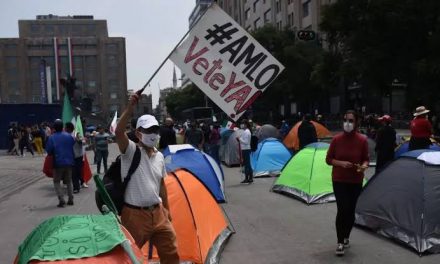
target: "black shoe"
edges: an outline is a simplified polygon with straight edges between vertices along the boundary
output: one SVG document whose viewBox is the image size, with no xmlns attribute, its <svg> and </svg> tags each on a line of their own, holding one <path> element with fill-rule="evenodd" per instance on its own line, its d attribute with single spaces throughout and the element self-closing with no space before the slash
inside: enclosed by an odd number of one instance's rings
<svg viewBox="0 0 440 264">
<path fill-rule="evenodd" d="M 253 179 L 249 179 L 247 182 L 250 184 L 253 183 Z"/>
<path fill-rule="evenodd" d="M 246 179 L 240 182 L 241 184 L 248 183 L 248 180 Z"/>
<path fill-rule="evenodd" d="M 350 246 L 349 239 L 345 238 L 343 244 L 345 249 L 346 248 L 350 248 Z"/>
<path fill-rule="evenodd" d="M 57 207 L 62 208 L 65 206 L 65 202 L 64 201 L 60 201 L 58 205 L 57 206 Z"/>
<path fill-rule="evenodd" d="M 76 194 L 80 192 L 80 190 L 75 190 L 77 189 L 73 190 L 73 193 Z"/>
<path fill-rule="evenodd" d="M 69 200 L 67 203 L 67 205 L 71 205 L 69 206 L 73 205 L 74 205 L 74 204 L 73 200 Z"/>
</svg>

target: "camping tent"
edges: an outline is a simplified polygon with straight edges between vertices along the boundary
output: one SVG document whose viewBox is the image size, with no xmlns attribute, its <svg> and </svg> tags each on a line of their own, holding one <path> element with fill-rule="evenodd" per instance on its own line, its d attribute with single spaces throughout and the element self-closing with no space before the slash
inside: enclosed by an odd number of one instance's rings
<svg viewBox="0 0 440 264">
<path fill-rule="evenodd" d="M 280 176 L 275 183 L 272 189 L 272 191 L 288 195 L 303 201 L 308 204 L 329 202 L 335 200 L 333 192 L 331 172 L 332 170 L 331 166 L 327 165 L 325 160 L 329 145 L 326 143 L 313 143 L 308 145 L 290 159 L 283 169 Z"/>
<path fill-rule="evenodd" d="M 240 158 L 239 147 L 237 139 L 243 132 L 243 130 L 242 129 L 238 129 L 231 133 L 227 138 L 228 139 L 223 140 L 223 135 L 222 138 L 222 143 L 221 160 L 228 166 L 232 166 L 239 165 L 240 163 Z"/>
<path fill-rule="evenodd" d="M 221 208 L 212 197 L 200 181 L 188 171 L 184 170 L 178 170 L 172 173 L 169 173 L 165 180 L 172 219 L 172 223 L 176 232 L 178 247 L 178 252 L 181 262 L 186 261 L 194 263 L 218 263 L 221 252 L 228 238 L 233 232 L 229 229 L 229 225 Z M 146 256 L 150 255 L 149 245 L 145 245 L 142 250 Z M 152 256 L 153 260 L 158 259 L 157 254 L 154 249 Z"/>
<path fill-rule="evenodd" d="M 171 145 L 164 150 L 165 160 L 165 165 L 168 172 L 172 172 L 182 168 L 189 170 L 204 184 L 218 202 L 225 202 L 224 187 L 224 178 L 222 169 L 214 159 L 207 154 L 196 149 L 189 145 L 185 148 L 182 148 L 186 145 Z"/>
<path fill-rule="evenodd" d="M 281 170 L 291 157 L 291 152 L 284 146 L 282 142 L 275 138 L 268 138 L 263 141 L 259 143 L 256 151 L 251 153 L 251 164 L 253 171 L 254 177 L 267 176 L 277 176 L 280 174 Z"/>
<path fill-rule="evenodd" d="M 277 128 L 272 125 L 268 124 L 265 124 L 257 129 L 255 134 L 258 138 L 259 143 L 260 142 L 268 138 L 280 138 L 279 132 Z"/>
<path fill-rule="evenodd" d="M 283 143 L 290 149 L 299 150 L 299 149 L 298 129 L 302 121 L 299 122 L 297 122 L 289 132 L 288 135 L 284 138 Z M 331 137 L 331 132 L 324 126 L 314 121 L 310 121 L 314 126 L 316 130 L 317 136 L 319 138 Z"/>
<path fill-rule="evenodd" d="M 56 216 L 46 220 L 34 229 L 19 247 L 19 252 L 13 264 L 29 263 L 36 264 L 44 264 L 48 263 L 59 264 L 132 264 L 132 260 L 137 259 L 139 264 L 148 264 L 147 260 L 143 255 L 141 251 L 136 245 L 131 235 L 124 227 L 119 225 L 113 214 L 111 213 L 105 215 L 66 215 Z M 126 241 L 120 244 L 121 239 Z"/>
<path fill-rule="evenodd" d="M 395 157 L 396 159 L 401 156 L 405 153 L 409 151 L 409 141 L 406 141 L 402 143 L 395 149 Z M 440 146 L 438 143 L 434 143 L 434 142 L 430 145 L 429 149 L 436 151 L 440 151 Z"/>
<path fill-rule="evenodd" d="M 420 254 L 424 252 L 439 253 L 440 249 L 440 165 L 440 152 L 425 152 L 421 150 L 407 152 L 390 164 L 372 178 L 365 187 L 358 200 L 356 211 L 356 223 L 380 234 L 398 241 L 415 250 Z M 430 163 L 438 163 L 436 165 Z"/>
</svg>

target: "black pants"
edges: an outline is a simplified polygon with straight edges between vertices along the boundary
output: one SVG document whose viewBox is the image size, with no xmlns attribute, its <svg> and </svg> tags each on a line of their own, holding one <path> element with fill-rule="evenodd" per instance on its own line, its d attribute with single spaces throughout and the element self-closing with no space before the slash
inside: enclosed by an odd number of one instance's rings
<svg viewBox="0 0 440 264">
<path fill-rule="evenodd" d="M 355 211 L 357 200 L 359 196 L 362 189 L 362 184 L 338 182 L 333 181 L 333 187 L 334 193 L 336 200 L 337 206 L 336 227 L 337 237 L 338 243 L 343 243 L 344 239 L 348 239 L 350 235 L 355 219 Z"/>
<path fill-rule="evenodd" d="M 80 158 L 75 158 L 75 165 L 73 169 L 72 180 L 73 186 L 73 190 L 79 191 L 80 189 L 81 184 L 84 182 L 83 179 L 82 173 L 83 161 L 83 157 L 78 157 Z"/>
<path fill-rule="evenodd" d="M 252 168 L 250 162 L 250 158 L 251 150 L 242 150 L 243 166 L 244 164 L 245 174 L 245 179 L 248 180 L 252 180 L 253 178 L 253 173 Z"/>
<path fill-rule="evenodd" d="M 100 173 L 101 164 L 101 160 L 102 160 L 104 168 L 104 173 L 108 172 L 107 171 L 107 159 L 109 154 L 108 150 L 96 150 L 97 168 L 97 172 Z"/>
<path fill-rule="evenodd" d="M 19 145 L 21 153 L 22 157 L 23 156 L 24 148 L 26 147 L 29 152 L 33 155 L 34 155 L 33 148 L 30 142 L 28 141 L 20 141 Z"/>
</svg>

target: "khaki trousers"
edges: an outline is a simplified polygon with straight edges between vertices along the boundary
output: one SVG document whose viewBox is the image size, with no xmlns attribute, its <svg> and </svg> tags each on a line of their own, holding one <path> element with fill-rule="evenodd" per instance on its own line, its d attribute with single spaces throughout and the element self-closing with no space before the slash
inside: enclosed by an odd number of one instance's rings
<svg viewBox="0 0 440 264">
<path fill-rule="evenodd" d="M 175 231 L 168 217 L 169 212 L 161 204 L 153 210 L 139 209 L 135 209 L 124 206 L 122 212 L 121 217 L 122 225 L 130 232 L 139 248 L 141 248 L 149 240 L 157 249 L 161 264 L 179 264 L 179 258 L 177 250 L 177 244 Z"/>
</svg>

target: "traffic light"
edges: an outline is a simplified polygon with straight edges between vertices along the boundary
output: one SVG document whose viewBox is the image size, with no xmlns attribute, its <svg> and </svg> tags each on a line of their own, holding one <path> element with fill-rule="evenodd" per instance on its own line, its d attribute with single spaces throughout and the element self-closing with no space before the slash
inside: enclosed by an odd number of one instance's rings
<svg viewBox="0 0 440 264">
<path fill-rule="evenodd" d="M 299 30 L 297 34 L 298 39 L 306 41 L 314 40 L 316 37 L 316 33 L 314 31 L 310 30 Z"/>
</svg>

